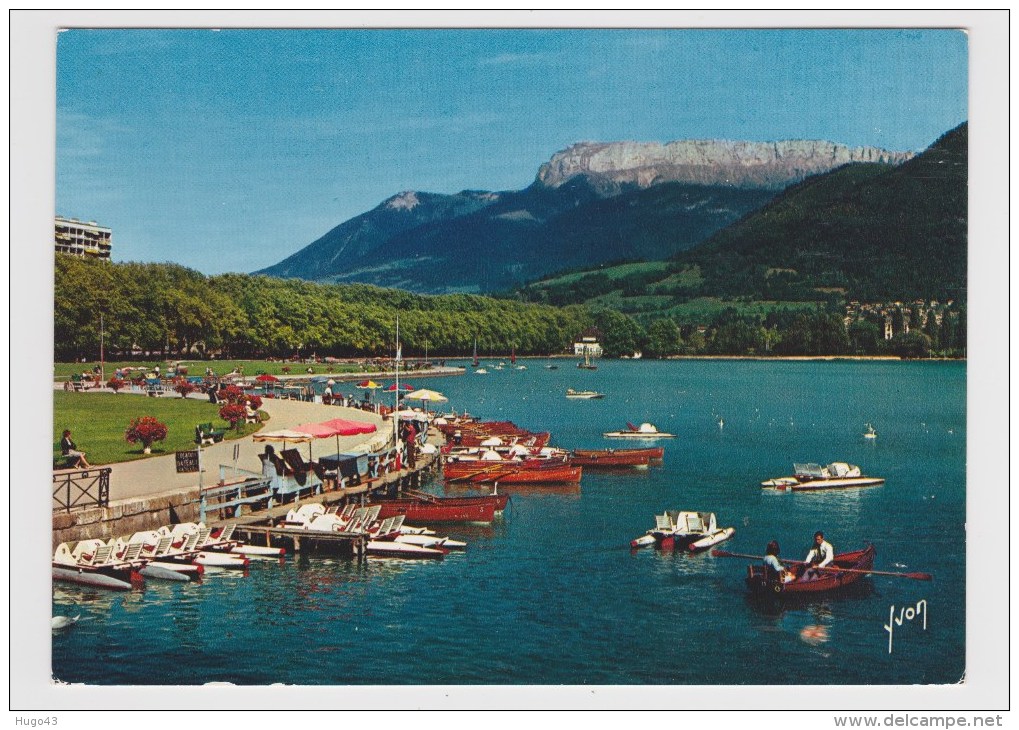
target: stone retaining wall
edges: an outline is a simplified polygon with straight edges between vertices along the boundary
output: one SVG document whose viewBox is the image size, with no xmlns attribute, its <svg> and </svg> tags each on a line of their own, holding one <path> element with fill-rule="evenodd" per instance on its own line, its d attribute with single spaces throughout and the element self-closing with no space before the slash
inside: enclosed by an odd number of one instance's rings
<svg viewBox="0 0 1019 730">
<path fill-rule="evenodd" d="M 53 515 L 52 544 L 54 548 L 62 542 L 74 542 L 86 539 L 108 539 L 141 531 L 156 529 L 161 526 L 182 522 L 197 522 L 199 518 L 198 487 L 190 489 L 112 502 L 105 508 L 94 508 L 67 513 L 57 511 Z"/>
</svg>

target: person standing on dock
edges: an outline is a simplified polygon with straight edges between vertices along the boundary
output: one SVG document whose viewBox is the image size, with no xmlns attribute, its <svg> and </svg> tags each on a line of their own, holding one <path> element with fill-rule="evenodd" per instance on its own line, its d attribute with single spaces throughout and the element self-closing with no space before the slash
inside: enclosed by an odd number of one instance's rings
<svg viewBox="0 0 1019 730">
<path fill-rule="evenodd" d="M 416 465 L 417 437 L 417 432 L 413 422 L 407 424 L 406 438 L 408 459 L 407 460 L 410 469 L 414 469 Z"/>
</svg>

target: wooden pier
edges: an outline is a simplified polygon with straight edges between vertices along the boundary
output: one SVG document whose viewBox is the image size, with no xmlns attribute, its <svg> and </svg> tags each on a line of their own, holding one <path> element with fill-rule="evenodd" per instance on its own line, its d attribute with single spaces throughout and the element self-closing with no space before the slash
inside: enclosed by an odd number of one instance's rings
<svg viewBox="0 0 1019 730">
<path fill-rule="evenodd" d="M 293 501 L 241 515 L 209 521 L 211 527 L 217 528 L 235 525 L 234 534 L 240 534 L 248 544 L 282 547 L 295 552 L 327 552 L 361 558 L 365 555 L 368 538 L 364 533 L 318 532 L 300 528 L 279 526 L 288 513 L 304 504 L 345 505 L 355 500 L 363 505 L 373 493 L 399 493 L 406 489 L 420 486 L 422 476 L 439 465 L 439 453 L 432 454 L 418 454 L 414 470 L 405 468 L 365 480 L 363 484 L 329 489 L 327 484 L 322 492 L 298 498 Z M 208 505 L 208 512 L 217 512 L 217 505 Z"/>
</svg>

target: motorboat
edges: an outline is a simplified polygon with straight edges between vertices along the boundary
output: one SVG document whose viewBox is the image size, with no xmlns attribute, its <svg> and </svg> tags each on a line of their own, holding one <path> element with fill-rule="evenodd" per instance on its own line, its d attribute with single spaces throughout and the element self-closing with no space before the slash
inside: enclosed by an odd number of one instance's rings
<svg viewBox="0 0 1019 730">
<path fill-rule="evenodd" d="M 814 463 L 799 464 L 794 462 L 794 476 L 780 477 L 761 482 L 762 488 L 768 488 L 780 491 L 803 491 L 878 486 L 885 483 L 885 478 L 863 476 L 860 467 L 843 462 L 834 462 L 823 467 Z"/>
<path fill-rule="evenodd" d="M 677 550 L 689 552 L 700 552 L 730 539 L 735 533 L 735 527 L 718 528 L 715 513 L 684 511 L 666 511 L 663 515 L 655 515 L 656 527 L 630 542 L 631 548 L 638 548 L 652 545 L 661 550 Z"/>
<path fill-rule="evenodd" d="M 655 425 L 646 422 L 637 427 L 628 423 L 626 431 L 616 431 L 603 433 L 604 438 L 650 439 L 669 438 L 675 438 L 674 434 L 659 431 Z"/>
<path fill-rule="evenodd" d="M 582 391 L 577 391 L 573 389 L 567 389 L 566 394 L 566 398 L 573 399 L 601 399 L 605 397 L 605 394 L 595 391 L 588 390 Z"/>
</svg>

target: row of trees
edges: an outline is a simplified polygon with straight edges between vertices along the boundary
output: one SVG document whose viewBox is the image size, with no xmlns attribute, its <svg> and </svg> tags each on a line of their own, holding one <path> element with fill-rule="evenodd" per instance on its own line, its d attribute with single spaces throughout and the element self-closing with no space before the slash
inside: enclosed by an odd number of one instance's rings
<svg viewBox="0 0 1019 730">
<path fill-rule="evenodd" d="M 727 309 L 706 326 L 693 326 L 665 318 L 650 321 L 646 329 L 631 317 L 606 307 L 582 306 L 553 307 L 470 295 L 425 296 L 364 285 L 329 285 L 236 274 L 209 277 L 173 264 L 114 264 L 57 255 L 55 287 L 55 356 L 60 362 L 98 356 L 101 313 L 106 351 L 112 357 L 138 350 L 163 356 L 253 358 L 311 355 L 343 357 L 391 357 L 395 347 L 397 314 L 404 356 L 462 357 L 470 354 L 476 341 L 480 353 L 548 355 L 570 351 L 575 337 L 591 327 L 599 329 L 606 356 L 615 357 L 642 350 L 651 358 L 682 354 L 783 355 L 896 354 L 921 358 L 933 353 L 965 354 L 965 314 L 945 315 L 941 325 L 886 342 L 875 324 L 863 320 L 846 328 L 840 310 L 822 306 L 813 311 L 776 310 L 764 315 Z"/>
</svg>

